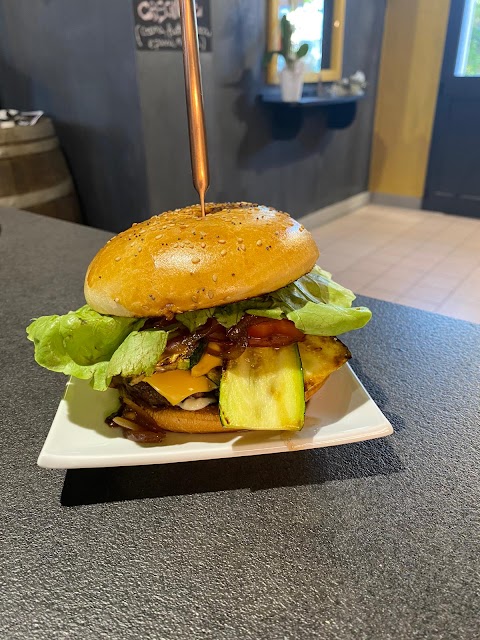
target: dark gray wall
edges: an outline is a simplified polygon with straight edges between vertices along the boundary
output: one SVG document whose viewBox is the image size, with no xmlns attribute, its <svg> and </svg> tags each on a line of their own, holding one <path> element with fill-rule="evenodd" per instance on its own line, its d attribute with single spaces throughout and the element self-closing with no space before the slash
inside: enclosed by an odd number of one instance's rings
<svg viewBox="0 0 480 640">
<path fill-rule="evenodd" d="M 191 179 L 181 51 L 135 52 L 132 0 L 0 0 L 0 101 L 5 106 L 42 109 L 53 116 L 76 183 L 88 224 L 117 231 L 152 213 L 181 206 L 197 200 Z M 263 81 L 261 63 L 265 45 L 266 0 L 212 0 L 213 53 L 201 55 L 209 142 L 211 177 L 210 200 L 248 200 L 273 205 L 297 217 L 367 189 L 368 170 L 377 74 L 386 0 L 347 0 L 344 66 L 344 76 L 363 68 L 370 83 L 367 98 L 359 104 L 357 119 L 350 129 L 326 132 L 322 116 L 315 110 L 309 111 L 302 132 L 291 142 L 272 139 L 269 112 L 257 102 Z"/>
<path fill-rule="evenodd" d="M 368 97 L 358 105 L 357 119 L 349 129 L 338 131 L 325 131 L 323 118 L 318 111 L 309 111 L 303 128 L 296 140 L 279 141 L 272 138 L 268 113 L 256 100 L 263 81 L 261 62 L 265 44 L 266 2 L 247 0 L 212 0 L 213 54 L 202 54 L 202 66 L 210 157 L 211 185 L 207 198 L 211 200 L 247 200 L 270 204 L 299 216 L 367 189 L 369 161 L 377 74 L 382 38 L 385 0 L 348 0 L 344 60 L 344 75 L 349 75 L 358 69 L 364 70 L 369 81 Z M 197 200 L 191 181 L 181 52 L 137 52 L 140 96 L 141 101 L 150 199 L 153 212 L 181 206 Z"/>
<path fill-rule="evenodd" d="M 145 163 L 138 97 L 132 6 L 130 0 L 0 0 L 0 105 L 21 109 L 41 109 L 53 117 L 77 187 L 86 221 L 95 226 L 115 230 L 123 228 L 131 219 L 146 216 L 149 210 L 145 177 Z"/>
</svg>

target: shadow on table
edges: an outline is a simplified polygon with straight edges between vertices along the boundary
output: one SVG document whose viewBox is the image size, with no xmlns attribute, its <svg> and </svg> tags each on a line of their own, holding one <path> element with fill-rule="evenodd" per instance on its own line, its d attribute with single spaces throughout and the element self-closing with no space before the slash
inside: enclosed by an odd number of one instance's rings
<svg viewBox="0 0 480 640">
<path fill-rule="evenodd" d="M 161 465 L 67 470 L 60 503 L 65 506 L 74 506 L 109 502 L 244 489 L 257 491 L 278 487 L 289 487 L 320 484 L 331 481 L 340 481 L 395 473 L 403 470 L 403 464 L 388 440 L 382 439 L 341 446 L 289 453 Z"/>
</svg>

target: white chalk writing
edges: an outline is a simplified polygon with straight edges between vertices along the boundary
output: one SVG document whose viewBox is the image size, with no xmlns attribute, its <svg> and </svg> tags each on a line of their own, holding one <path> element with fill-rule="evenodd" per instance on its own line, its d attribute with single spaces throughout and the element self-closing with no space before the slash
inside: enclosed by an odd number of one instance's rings
<svg viewBox="0 0 480 640">
<path fill-rule="evenodd" d="M 144 0 L 138 3 L 137 8 L 138 17 L 145 21 L 150 21 L 162 24 L 167 20 L 180 20 L 179 0 Z M 196 12 L 197 18 L 203 18 L 203 7 L 196 2 Z"/>
</svg>

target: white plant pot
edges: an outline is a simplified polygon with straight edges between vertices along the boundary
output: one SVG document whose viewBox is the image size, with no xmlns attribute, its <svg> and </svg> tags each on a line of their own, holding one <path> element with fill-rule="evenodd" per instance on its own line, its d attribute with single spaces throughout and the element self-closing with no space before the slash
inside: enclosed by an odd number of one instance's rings
<svg viewBox="0 0 480 640">
<path fill-rule="evenodd" d="M 300 60 L 296 60 L 291 67 L 286 66 L 280 73 L 280 81 L 282 101 L 287 102 L 299 102 L 302 96 L 304 81 L 304 63 Z"/>
</svg>

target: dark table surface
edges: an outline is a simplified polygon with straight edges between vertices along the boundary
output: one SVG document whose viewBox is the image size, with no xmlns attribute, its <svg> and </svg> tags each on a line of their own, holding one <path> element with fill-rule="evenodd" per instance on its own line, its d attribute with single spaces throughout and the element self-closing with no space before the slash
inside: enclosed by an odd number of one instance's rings
<svg viewBox="0 0 480 640">
<path fill-rule="evenodd" d="M 353 367 L 393 425 L 396 434 L 386 439 L 325 449 L 257 457 L 146 467 L 62 471 L 37 468 L 36 461 L 64 388 L 65 378 L 36 367 L 24 328 L 34 316 L 66 312 L 83 304 L 82 286 L 85 269 L 98 248 L 108 239 L 108 233 L 9 209 L 0 209 L 1 364 L 0 424 L 0 515 L 1 539 L 0 638 L 5 639 L 108 638 L 249 639 L 312 638 L 370 640 L 426 638 L 451 640 L 479 638 L 479 484 L 479 372 L 480 326 L 375 300 L 363 300 L 375 313 L 368 327 L 345 337 L 354 354 Z"/>
</svg>

